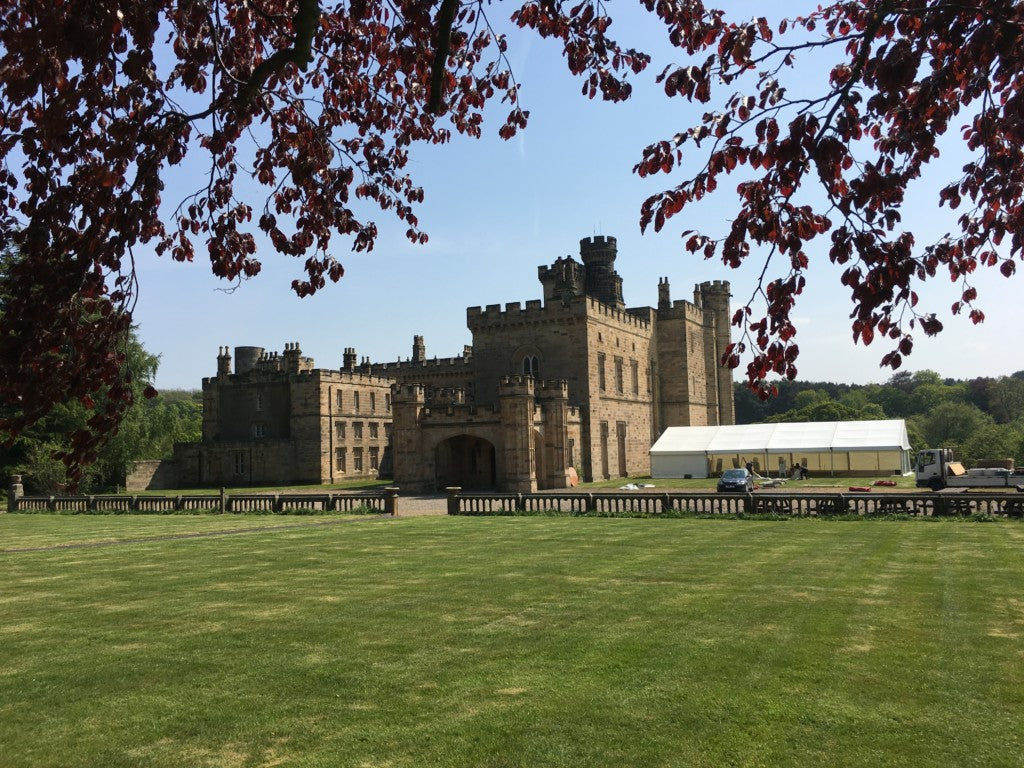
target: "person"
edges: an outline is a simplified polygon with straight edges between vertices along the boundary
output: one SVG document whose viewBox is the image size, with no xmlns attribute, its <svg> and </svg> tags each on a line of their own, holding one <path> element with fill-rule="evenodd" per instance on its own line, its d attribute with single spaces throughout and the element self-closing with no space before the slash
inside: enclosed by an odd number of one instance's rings
<svg viewBox="0 0 1024 768">
<path fill-rule="evenodd" d="M 751 461 L 747 461 L 745 466 L 747 471 L 749 475 L 753 476 L 754 475 L 754 471 L 753 464 Z"/>
<path fill-rule="evenodd" d="M 807 475 L 807 471 L 802 464 L 798 462 L 794 466 L 793 471 L 793 475 L 794 479 L 798 480 L 802 480 L 806 479 Z"/>
</svg>

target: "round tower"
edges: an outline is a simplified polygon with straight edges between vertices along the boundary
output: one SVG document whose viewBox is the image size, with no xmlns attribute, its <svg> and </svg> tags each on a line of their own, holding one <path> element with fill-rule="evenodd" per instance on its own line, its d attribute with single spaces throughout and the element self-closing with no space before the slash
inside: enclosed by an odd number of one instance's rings
<svg viewBox="0 0 1024 768">
<path fill-rule="evenodd" d="M 614 265 L 617 254 L 617 242 L 615 237 L 597 236 L 580 240 L 580 255 L 586 271 L 585 280 L 585 294 L 605 303 L 622 308 L 624 304 L 622 296 L 622 280 L 615 271 Z"/>
<path fill-rule="evenodd" d="M 235 346 L 235 374 L 242 374 L 250 372 L 264 353 L 264 348 L 252 346 Z"/>
</svg>

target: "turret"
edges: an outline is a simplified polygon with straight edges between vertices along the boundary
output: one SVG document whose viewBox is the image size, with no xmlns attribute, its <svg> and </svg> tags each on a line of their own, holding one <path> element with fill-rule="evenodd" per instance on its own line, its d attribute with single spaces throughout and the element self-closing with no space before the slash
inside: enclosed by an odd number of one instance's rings
<svg viewBox="0 0 1024 768">
<path fill-rule="evenodd" d="M 621 277 L 613 270 L 617 252 L 617 242 L 615 237 L 596 236 L 592 238 L 585 238 L 580 241 L 580 253 L 585 269 L 585 294 L 604 303 L 620 308 L 624 307 Z"/>
<path fill-rule="evenodd" d="M 251 372 L 258 361 L 264 353 L 264 349 L 260 347 L 250 346 L 235 346 L 235 374 L 243 374 Z"/>
<path fill-rule="evenodd" d="M 584 266 L 567 256 L 557 260 L 550 266 L 538 266 L 538 277 L 543 286 L 544 299 L 545 303 L 583 295 L 585 291 L 585 280 L 586 272 Z"/>
<path fill-rule="evenodd" d="M 425 362 L 426 358 L 425 349 L 424 337 L 419 335 L 415 335 L 413 344 L 412 359 L 413 362 Z"/>
<path fill-rule="evenodd" d="M 709 329 L 713 341 L 708 350 L 707 370 L 715 372 L 715 376 L 708 378 L 709 387 L 708 398 L 709 404 L 717 401 L 717 414 L 718 424 L 735 424 L 735 411 L 732 370 L 723 366 L 721 360 L 726 348 L 731 343 L 730 285 L 728 281 L 716 280 L 699 284 L 695 290 L 695 300 L 705 313 L 705 328 Z"/>
</svg>

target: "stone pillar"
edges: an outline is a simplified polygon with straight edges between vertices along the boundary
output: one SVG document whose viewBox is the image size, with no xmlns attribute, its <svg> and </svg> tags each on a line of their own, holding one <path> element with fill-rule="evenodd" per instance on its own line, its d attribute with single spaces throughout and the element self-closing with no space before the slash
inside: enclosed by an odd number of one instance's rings
<svg viewBox="0 0 1024 768">
<path fill-rule="evenodd" d="M 446 488 L 447 496 L 447 515 L 459 515 L 459 495 L 462 487 L 453 486 Z"/>
<path fill-rule="evenodd" d="M 384 513 L 396 517 L 398 516 L 397 502 L 399 494 L 399 487 L 389 486 L 384 489 L 385 497 Z"/>
<path fill-rule="evenodd" d="M 425 392 L 423 386 L 394 384 L 392 388 L 392 454 L 394 483 L 408 492 L 416 493 L 434 489 L 433 451 L 422 450 L 421 427 L 425 409 Z"/>
<path fill-rule="evenodd" d="M 11 476 L 10 484 L 8 489 L 7 510 L 9 512 L 17 511 L 17 500 L 24 496 L 24 490 L 22 482 L 22 477 L 19 473 Z"/>
<path fill-rule="evenodd" d="M 534 412 L 534 379 L 527 376 L 510 376 L 499 384 L 499 397 L 501 424 L 504 477 L 498 479 L 504 490 L 515 492 L 532 492 L 537 490 L 533 428 Z"/>
<path fill-rule="evenodd" d="M 571 477 L 567 445 L 568 440 L 567 427 L 569 406 L 568 401 L 568 386 L 565 380 L 549 382 L 542 382 L 537 388 L 537 397 L 541 404 L 544 421 L 544 436 L 545 466 L 541 468 L 541 476 L 547 488 L 567 488 L 571 486 Z"/>
</svg>

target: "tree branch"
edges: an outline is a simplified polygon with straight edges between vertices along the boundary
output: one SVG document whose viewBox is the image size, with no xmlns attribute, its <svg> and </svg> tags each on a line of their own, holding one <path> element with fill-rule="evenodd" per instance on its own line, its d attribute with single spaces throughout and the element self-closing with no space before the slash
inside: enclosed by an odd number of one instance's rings
<svg viewBox="0 0 1024 768">
<path fill-rule="evenodd" d="M 293 63 L 304 71 L 313 58 L 312 43 L 320 16 L 319 0 L 299 0 L 296 13 L 292 20 L 295 35 L 294 44 L 291 48 L 279 50 L 259 63 L 254 69 L 248 81 L 241 89 L 236 99 L 243 104 L 249 103 L 257 92 L 271 75 L 282 68 L 288 63 Z"/>
<path fill-rule="evenodd" d="M 431 69 L 430 91 L 428 105 L 429 112 L 436 115 L 440 113 L 442 102 L 442 95 L 445 66 L 450 49 L 451 31 L 459 0 L 443 0 L 438 13 L 438 28 L 434 56 Z"/>
</svg>

